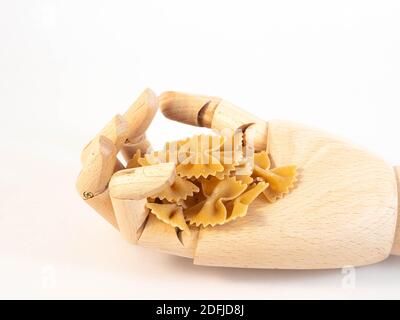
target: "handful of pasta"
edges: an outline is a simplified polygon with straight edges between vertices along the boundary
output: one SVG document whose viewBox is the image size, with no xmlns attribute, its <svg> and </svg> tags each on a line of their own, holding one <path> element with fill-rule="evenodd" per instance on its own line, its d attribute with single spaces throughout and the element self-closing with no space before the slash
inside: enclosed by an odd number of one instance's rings
<svg viewBox="0 0 400 320">
<path fill-rule="evenodd" d="M 254 154 L 254 149 L 248 146 L 249 141 L 244 141 L 244 132 L 240 129 L 235 132 L 217 136 L 209 135 L 199 135 L 185 140 L 167 143 L 163 151 L 149 153 L 142 155 L 139 148 L 128 163 L 127 168 L 154 165 L 167 162 L 173 162 L 176 167 L 176 176 L 173 183 L 150 197 L 146 206 L 158 219 L 185 232 L 190 233 L 189 225 L 205 227 L 225 224 L 247 214 L 249 205 L 263 192 L 266 201 L 274 202 L 292 189 L 296 180 L 296 167 L 293 165 L 271 169 L 271 163 L 266 151 L 259 152 Z"/>
<path fill-rule="evenodd" d="M 250 268 L 307 269 L 340 268 L 347 265 L 359 266 L 381 261 L 391 254 L 400 254 L 400 223 L 397 223 L 398 191 L 396 176 L 400 179 L 400 167 L 395 170 L 384 161 L 372 154 L 322 131 L 286 121 L 265 121 L 218 97 L 194 95 L 175 92 L 165 92 L 159 96 L 147 88 L 124 114 L 115 116 L 85 147 L 81 155 L 82 169 L 77 181 L 77 189 L 83 200 L 109 222 L 130 243 L 191 259 L 198 265 Z M 153 151 L 145 134 L 158 109 L 170 120 L 194 126 L 210 128 L 215 133 L 199 135 L 166 144 L 162 150 Z"/>
</svg>

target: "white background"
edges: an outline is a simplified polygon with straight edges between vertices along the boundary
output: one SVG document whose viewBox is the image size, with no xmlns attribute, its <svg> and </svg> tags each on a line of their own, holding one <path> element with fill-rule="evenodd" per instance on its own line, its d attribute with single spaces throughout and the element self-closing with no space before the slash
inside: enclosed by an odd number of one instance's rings
<svg viewBox="0 0 400 320">
<path fill-rule="evenodd" d="M 319 127 L 347 138 L 379 154 L 392 164 L 400 164 L 400 1 L 95 1 L 0 1 L 0 85 L 1 129 L 0 276 L 0 298 L 152 298 L 156 299 L 195 298 L 261 298 L 400 298 L 400 257 L 392 257 L 380 264 L 356 269 L 355 287 L 343 286 L 344 276 L 340 270 L 316 271 L 287 271 L 224 269 L 193 266 L 190 261 L 131 246 L 120 239 L 119 234 L 81 201 L 73 186 L 80 168 L 79 153 L 86 143 L 115 113 L 122 113 L 146 86 L 158 92 L 176 90 L 220 96 L 267 120 L 276 118 L 292 120 Z M 168 121 L 158 114 L 148 134 L 155 147 L 160 147 L 164 141 L 194 134 L 195 129 Z"/>
</svg>

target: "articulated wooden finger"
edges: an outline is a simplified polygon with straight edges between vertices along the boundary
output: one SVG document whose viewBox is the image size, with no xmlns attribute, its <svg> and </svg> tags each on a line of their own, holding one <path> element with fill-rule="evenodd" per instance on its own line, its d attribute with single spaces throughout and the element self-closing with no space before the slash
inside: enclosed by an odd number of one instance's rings
<svg viewBox="0 0 400 320">
<path fill-rule="evenodd" d="M 212 121 L 212 129 L 223 130 L 224 128 L 228 128 L 234 130 L 244 125 L 251 124 L 255 124 L 251 127 L 254 129 L 254 149 L 257 151 L 267 150 L 268 146 L 268 124 L 267 122 L 256 117 L 244 110 L 231 104 L 230 102 L 223 100 L 216 109 L 213 114 Z"/>
<path fill-rule="evenodd" d="M 76 184 L 78 191 L 83 198 L 91 206 L 101 215 L 114 226 L 118 227 L 111 201 L 107 188 L 108 184 L 113 173 L 124 168 L 117 158 L 117 155 L 121 148 L 126 160 L 129 160 L 137 149 L 144 151 L 148 148 L 150 144 L 145 137 L 145 131 L 150 124 L 157 110 L 157 97 L 150 89 L 146 89 L 123 116 L 117 115 L 109 122 L 83 150 L 81 156 L 81 160 L 83 167 L 79 176 Z"/>
<path fill-rule="evenodd" d="M 160 109 L 165 116 L 170 119 L 176 121 L 195 126 L 211 128 L 211 124 L 214 111 L 221 102 L 221 98 L 208 96 L 187 94 L 178 92 L 169 91 L 161 94 L 159 98 Z"/>
<path fill-rule="evenodd" d="M 83 150 L 81 154 L 81 162 L 84 164 L 88 157 L 91 152 L 96 152 L 96 142 L 101 135 L 108 138 L 114 145 L 118 152 L 126 140 L 128 133 L 128 122 L 120 115 L 116 115 L 96 136 Z"/>
<path fill-rule="evenodd" d="M 225 100 L 219 98 L 187 94 L 176 92 L 165 92 L 159 96 L 159 103 L 162 113 L 168 118 L 172 120 L 196 126 L 211 128 L 217 130 L 231 129 L 235 130 L 243 125 L 254 123 L 255 129 L 254 143 L 256 150 L 266 150 L 268 142 L 268 127 L 267 122 L 260 119 L 254 116 L 249 113 Z"/>
<path fill-rule="evenodd" d="M 126 160 L 129 160 L 136 150 L 139 148 L 144 150 L 146 145 L 150 145 L 145 138 L 145 133 L 156 113 L 158 107 L 157 102 L 157 97 L 153 91 L 147 88 L 123 115 L 115 115 L 113 118 L 96 136 L 83 150 L 81 156 L 81 162 L 84 163 L 94 147 L 96 149 L 95 142 L 99 136 L 104 136 L 112 141 L 118 152 L 122 147 L 122 152 Z"/>
<path fill-rule="evenodd" d="M 175 178 L 175 163 L 162 163 L 155 165 L 122 170 L 115 173 L 111 178 L 109 186 L 112 198 L 123 199 L 140 200 L 155 195 L 167 186 L 172 184 Z"/>
<path fill-rule="evenodd" d="M 398 212 L 397 224 L 394 243 L 392 250 L 392 254 L 395 255 L 400 255 L 400 209 Z M 396 174 L 398 186 L 399 198 L 400 200 L 400 166 L 394 168 Z"/>
<path fill-rule="evenodd" d="M 84 162 L 83 167 L 77 180 L 76 186 L 79 193 L 86 203 L 96 210 L 99 214 L 115 227 L 118 228 L 107 186 L 111 177 L 114 172 L 123 168 L 122 164 L 116 159 L 117 150 L 113 142 L 104 136 L 100 136 L 91 141 L 90 151 L 87 155 Z"/>
<path fill-rule="evenodd" d="M 175 177 L 175 165 L 172 163 L 164 163 L 158 165 L 121 170 L 115 173 L 111 179 L 109 185 L 110 194 L 117 222 L 119 229 L 123 238 L 132 243 L 137 243 L 148 214 L 148 210 L 144 207 L 147 201 L 147 197 L 153 196 L 159 192 L 164 188 L 172 184 Z"/>
<path fill-rule="evenodd" d="M 123 145 L 121 152 L 124 158 L 127 162 L 132 159 L 138 149 L 140 151 L 142 155 L 150 152 L 152 149 L 150 142 L 147 139 L 145 134 L 141 135 L 136 140 L 132 141 L 128 141 L 125 143 Z"/>
<path fill-rule="evenodd" d="M 133 244 L 136 244 L 142 232 L 146 219 L 148 215 L 148 209 L 145 209 L 146 199 L 136 200 L 132 200 L 118 199 L 111 196 L 111 200 L 112 204 L 115 214 L 117 225 L 123 239 Z"/>
<path fill-rule="evenodd" d="M 91 147 L 91 151 L 88 155 L 78 178 L 76 185 L 78 191 L 84 199 L 92 198 L 98 194 L 104 192 L 113 173 L 117 164 L 117 151 L 112 141 L 102 135 L 94 140 Z"/>
<path fill-rule="evenodd" d="M 146 89 L 124 114 L 123 117 L 128 123 L 128 134 L 127 136 L 128 142 L 133 142 L 137 141 L 137 138 L 144 135 L 146 131 L 153 119 L 156 113 L 158 108 L 157 97 L 155 93 L 150 89 Z"/>
<path fill-rule="evenodd" d="M 113 226 L 118 230 L 118 226 L 111 200 L 108 189 L 105 190 L 105 191 L 91 198 L 88 198 L 84 201 L 95 210 L 106 220 Z"/>
<path fill-rule="evenodd" d="M 155 216 L 151 214 L 149 216 L 145 226 L 139 238 L 137 243 L 143 247 L 155 249 L 155 250 L 183 257 L 193 258 L 194 256 L 198 236 L 199 232 L 197 228 L 192 228 L 190 234 L 178 231 L 176 229 L 160 220 Z"/>
</svg>

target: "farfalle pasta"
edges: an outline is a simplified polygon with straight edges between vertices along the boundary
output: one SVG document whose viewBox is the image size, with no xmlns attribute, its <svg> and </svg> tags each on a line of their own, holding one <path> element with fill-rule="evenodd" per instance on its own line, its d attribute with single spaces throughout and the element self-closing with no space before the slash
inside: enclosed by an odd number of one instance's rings
<svg viewBox="0 0 400 320">
<path fill-rule="evenodd" d="M 146 206 L 150 211 L 153 214 L 159 219 L 164 222 L 170 225 L 190 234 L 190 230 L 185 220 L 182 207 L 174 203 L 147 203 Z"/>
<path fill-rule="evenodd" d="M 246 190 L 247 185 L 237 181 L 235 177 L 229 177 L 223 180 L 220 180 L 216 178 L 212 178 L 209 180 L 204 180 L 202 184 L 202 192 L 207 199 L 186 210 L 184 214 L 190 224 L 193 224 L 197 226 L 203 226 L 205 227 L 209 225 L 214 226 L 218 224 L 223 224 L 227 218 L 227 208 L 225 207 L 225 203 L 238 197 Z"/>
<path fill-rule="evenodd" d="M 190 181 L 176 175 L 174 182 L 171 186 L 167 187 L 154 196 L 154 197 L 162 200 L 166 200 L 170 202 L 174 202 L 179 203 L 187 199 L 188 196 L 193 196 L 193 194 L 198 192 L 201 190 L 195 184 Z"/>
<path fill-rule="evenodd" d="M 292 188 L 293 188 L 296 181 L 296 175 L 297 171 L 296 166 L 292 165 L 288 166 L 275 168 L 271 169 L 271 163 L 267 153 L 264 151 L 254 155 L 254 167 L 252 176 L 257 179 L 263 180 L 269 183 L 269 188 L 263 192 L 268 201 L 273 202 L 280 198 L 285 194 L 289 193 Z"/>
<path fill-rule="evenodd" d="M 268 188 L 268 184 L 264 182 L 259 182 L 248 187 L 245 192 L 244 192 L 234 200 L 227 204 L 227 208 L 229 208 L 229 213 L 226 219 L 226 222 L 230 222 L 240 217 L 246 216 L 248 208 L 253 201 L 264 191 Z"/>
<path fill-rule="evenodd" d="M 293 189 L 295 184 L 297 171 L 296 166 L 292 165 L 275 168 L 271 168 L 271 163 L 267 152 L 262 152 L 246 154 L 244 137 L 241 129 L 231 133 L 224 133 L 220 135 L 198 135 L 182 140 L 167 143 L 163 149 L 142 155 L 138 150 L 126 166 L 131 168 L 169 162 L 175 163 L 176 173 L 173 183 L 149 198 L 146 206 L 152 214 L 165 223 L 176 229 L 190 234 L 190 228 L 204 228 L 229 223 L 239 218 L 246 216 L 252 203 L 263 193 L 263 201 L 275 202 Z"/>
<path fill-rule="evenodd" d="M 220 150 L 223 145 L 225 140 L 223 136 L 214 136 L 198 135 L 189 140 L 189 141 L 178 149 L 178 157 L 185 156 L 184 160 L 179 163 L 176 168 L 177 174 L 183 177 L 191 178 L 195 178 L 197 179 L 201 177 L 206 178 L 210 176 L 214 176 L 218 173 L 222 173 L 225 169 L 222 163 L 221 155 L 222 153 Z"/>
</svg>

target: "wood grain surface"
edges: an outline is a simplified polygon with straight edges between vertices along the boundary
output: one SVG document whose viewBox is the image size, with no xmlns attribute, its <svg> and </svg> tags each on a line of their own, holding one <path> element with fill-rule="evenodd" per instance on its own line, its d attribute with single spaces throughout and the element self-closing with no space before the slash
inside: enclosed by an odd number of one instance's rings
<svg viewBox="0 0 400 320">
<path fill-rule="evenodd" d="M 392 254 L 395 255 L 400 255 L 400 209 L 398 212 L 397 226 L 396 229 L 395 238 L 392 250 Z M 398 186 L 398 190 L 400 191 L 400 168 L 399 166 L 397 166 L 393 169 L 395 170 Z M 400 196 L 400 192 L 399 193 L 399 198 Z"/>
<path fill-rule="evenodd" d="M 257 268 L 301 269 L 338 268 L 349 265 L 357 266 L 375 263 L 387 258 L 392 249 L 397 215 L 397 188 L 393 168 L 377 157 L 346 142 L 342 141 L 323 132 L 288 122 L 273 121 L 269 123 L 270 151 L 273 162 L 277 166 L 296 164 L 300 170 L 300 177 L 296 188 L 289 195 L 273 204 L 269 204 L 262 199 L 257 200 L 252 206 L 248 215 L 229 224 L 200 230 L 194 261 L 198 265 Z"/>
</svg>

